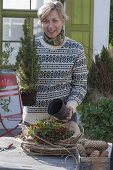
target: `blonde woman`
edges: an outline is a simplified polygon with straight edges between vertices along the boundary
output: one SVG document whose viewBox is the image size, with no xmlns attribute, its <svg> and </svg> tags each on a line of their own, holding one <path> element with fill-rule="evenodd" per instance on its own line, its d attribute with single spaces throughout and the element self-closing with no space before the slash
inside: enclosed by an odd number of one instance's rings
<svg viewBox="0 0 113 170">
<path fill-rule="evenodd" d="M 69 110 L 69 115 L 67 116 L 67 120 L 72 120 L 76 121 L 76 108 L 83 100 L 85 96 L 87 89 L 87 70 L 86 59 L 85 55 L 84 50 L 81 44 L 65 36 L 64 28 L 65 26 L 65 22 L 69 19 L 65 12 L 62 3 L 58 1 L 50 1 L 44 4 L 38 11 L 38 17 L 41 23 L 43 32 L 42 36 L 36 38 L 37 46 L 37 54 L 39 55 L 41 67 L 39 78 L 37 85 L 37 101 L 36 106 L 24 108 L 24 121 L 31 124 L 35 124 L 38 119 L 42 119 L 48 116 L 47 109 L 49 104 L 52 100 L 56 98 L 60 98 L 64 100 L 66 104 L 66 106 Z M 77 126 L 78 132 L 79 134 L 79 130 Z"/>
</svg>

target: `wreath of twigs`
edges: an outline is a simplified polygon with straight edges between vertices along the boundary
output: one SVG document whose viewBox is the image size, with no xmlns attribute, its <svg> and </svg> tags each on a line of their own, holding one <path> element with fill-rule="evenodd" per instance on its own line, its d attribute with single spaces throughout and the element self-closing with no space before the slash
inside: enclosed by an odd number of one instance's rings
<svg viewBox="0 0 113 170">
<path fill-rule="evenodd" d="M 43 144 L 39 144 L 34 142 L 33 139 L 28 139 L 30 138 L 25 139 L 21 144 L 21 146 L 23 150 L 26 154 L 34 156 L 32 155 L 75 155 L 77 150 L 77 144 L 81 138 L 82 138 L 84 134 L 84 130 L 82 126 L 83 125 L 79 125 L 81 130 L 81 132 L 79 136 L 75 138 L 74 136 L 71 137 L 67 139 L 63 140 L 60 141 L 54 144 L 45 140 L 42 138 L 36 135 L 37 138 L 43 142 Z"/>
</svg>

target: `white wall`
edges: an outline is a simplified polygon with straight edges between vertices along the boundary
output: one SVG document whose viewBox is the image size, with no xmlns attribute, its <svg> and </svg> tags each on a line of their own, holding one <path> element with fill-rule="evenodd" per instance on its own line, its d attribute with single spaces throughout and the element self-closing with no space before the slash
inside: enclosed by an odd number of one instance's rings
<svg viewBox="0 0 113 170">
<path fill-rule="evenodd" d="M 93 53 L 94 55 L 99 54 L 103 46 L 108 47 L 109 37 L 109 28 L 110 12 L 110 0 L 94 0 L 94 22 L 93 39 Z"/>
</svg>

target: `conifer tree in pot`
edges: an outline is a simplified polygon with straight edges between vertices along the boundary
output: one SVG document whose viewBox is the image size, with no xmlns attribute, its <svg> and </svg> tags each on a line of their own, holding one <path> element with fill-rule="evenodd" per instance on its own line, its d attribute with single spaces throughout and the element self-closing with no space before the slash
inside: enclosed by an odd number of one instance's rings
<svg viewBox="0 0 113 170">
<path fill-rule="evenodd" d="M 38 80 L 38 76 L 40 68 L 38 55 L 37 53 L 37 49 L 35 40 L 35 36 L 32 36 L 31 33 L 31 29 L 28 24 L 26 20 L 25 20 L 23 25 L 23 29 L 24 35 L 21 39 L 21 45 L 19 49 L 18 53 L 16 57 L 16 71 L 19 83 L 19 86 L 21 94 L 22 102 L 24 106 L 28 106 L 35 105 L 36 96 L 37 90 L 36 83 Z"/>
</svg>

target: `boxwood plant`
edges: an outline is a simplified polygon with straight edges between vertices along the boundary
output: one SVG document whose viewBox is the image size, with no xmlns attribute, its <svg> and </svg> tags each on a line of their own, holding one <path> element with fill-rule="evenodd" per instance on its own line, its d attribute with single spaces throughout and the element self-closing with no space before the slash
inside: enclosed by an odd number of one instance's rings
<svg viewBox="0 0 113 170">
<path fill-rule="evenodd" d="M 81 117 L 81 122 L 83 123 L 84 131 L 85 135 L 89 138 L 92 139 L 101 140 L 110 141 L 108 142 L 113 142 L 113 99 L 103 98 L 97 100 L 96 101 L 85 104 L 81 104 L 81 105 L 77 107 L 77 111 L 80 113 Z"/>
</svg>

